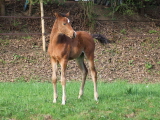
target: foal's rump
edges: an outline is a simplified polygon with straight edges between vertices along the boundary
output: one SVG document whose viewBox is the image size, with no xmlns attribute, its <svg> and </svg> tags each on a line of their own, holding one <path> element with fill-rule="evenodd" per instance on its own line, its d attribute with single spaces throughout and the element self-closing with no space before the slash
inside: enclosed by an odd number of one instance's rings
<svg viewBox="0 0 160 120">
<path fill-rule="evenodd" d="M 93 38 L 88 32 L 82 31 L 77 31 L 76 34 L 77 34 L 75 39 L 79 41 L 79 44 L 82 44 L 79 46 L 83 46 L 84 51 L 85 49 L 89 49 L 94 51 L 95 45 Z"/>
</svg>

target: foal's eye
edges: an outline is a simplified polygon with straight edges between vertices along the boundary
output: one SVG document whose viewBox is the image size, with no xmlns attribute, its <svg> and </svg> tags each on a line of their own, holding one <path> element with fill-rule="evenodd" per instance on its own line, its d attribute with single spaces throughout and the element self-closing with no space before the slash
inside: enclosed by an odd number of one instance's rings
<svg viewBox="0 0 160 120">
<path fill-rule="evenodd" d="M 66 23 L 63 23 L 63 25 L 66 25 Z"/>
</svg>

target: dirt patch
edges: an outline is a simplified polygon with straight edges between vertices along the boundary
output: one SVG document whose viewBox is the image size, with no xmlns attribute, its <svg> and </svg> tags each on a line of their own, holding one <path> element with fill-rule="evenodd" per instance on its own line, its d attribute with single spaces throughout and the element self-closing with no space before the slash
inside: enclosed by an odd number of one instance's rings
<svg viewBox="0 0 160 120">
<path fill-rule="evenodd" d="M 156 26 L 153 22 L 125 22 L 119 21 L 115 22 L 107 21 L 96 21 L 94 32 L 102 34 L 113 42 L 106 45 L 100 45 L 96 40 L 95 59 L 95 65 L 97 70 L 98 76 L 98 80 L 108 82 L 116 80 L 126 80 L 130 82 L 160 82 L 160 32 L 160 28 Z M 13 82 L 18 80 L 27 81 L 35 80 L 40 81 L 51 81 L 51 74 L 52 74 L 50 62 L 48 54 L 42 51 L 42 43 L 41 36 L 29 36 L 16 37 L 6 36 L 0 38 L 0 82 L 9 81 Z M 16 26 L 7 25 L 10 20 L 3 21 L 4 25 L 0 26 L 2 28 L 1 30 L 12 32 L 21 32 L 24 30 L 34 32 L 40 32 L 40 22 L 36 20 L 17 19 L 21 24 Z M 74 5 L 71 10 L 71 14 L 70 18 L 73 24 L 72 25 L 75 30 L 88 30 L 87 26 L 84 26 L 83 21 L 83 12 L 81 8 L 76 5 Z M 81 73 L 77 66 L 74 61 L 69 61 L 67 69 L 67 80 L 81 80 Z M 53 16 L 54 11 L 67 12 L 67 5 L 61 5 L 58 7 L 55 5 L 45 5 L 45 16 Z M 45 23 L 48 34 L 50 32 L 54 21 L 54 19 L 48 19 Z M 46 37 L 49 42 L 49 35 Z M 40 13 L 34 12 L 38 15 Z M 90 80 L 90 74 L 88 78 Z M 60 75 L 60 72 L 57 73 Z M 26 26 L 22 26 L 22 24 Z"/>
</svg>

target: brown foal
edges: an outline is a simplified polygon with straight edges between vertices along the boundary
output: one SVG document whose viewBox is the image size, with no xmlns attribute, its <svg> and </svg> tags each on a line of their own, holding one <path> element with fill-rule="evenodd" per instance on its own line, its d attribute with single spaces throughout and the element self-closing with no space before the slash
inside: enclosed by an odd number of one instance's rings
<svg viewBox="0 0 160 120">
<path fill-rule="evenodd" d="M 97 75 L 96 70 L 94 64 L 94 56 L 95 44 L 93 38 L 89 33 L 82 31 L 75 32 L 71 26 L 69 19 L 68 20 L 69 13 L 68 13 L 64 15 L 56 13 L 55 12 L 56 19 L 53 26 L 50 37 L 50 41 L 48 49 L 49 56 L 50 54 L 52 68 L 53 72 L 52 74 L 53 90 L 54 91 L 53 98 L 53 103 L 56 103 L 56 100 L 58 96 L 57 93 L 57 87 L 56 82 L 57 84 L 57 78 L 56 74 L 57 70 L 57 64 L 59 63 L 61 67 L 61 75 L 62 95 L 62 105 L 65 105 L 66 97 L 66 71 L 67 63 L 69 60 L 76 59 L 78 66 L 82 72 L 82 83 L 80 89 L 78 98 L 82 98 L 81 97 L 83 93 L 86 78 L 88 71 L 84 63 L 84 57 L 86 57 L 87 58 L 94 86 L 94 98 L 97 102 L 98 98 L 97 85 Z"/>
</svg>

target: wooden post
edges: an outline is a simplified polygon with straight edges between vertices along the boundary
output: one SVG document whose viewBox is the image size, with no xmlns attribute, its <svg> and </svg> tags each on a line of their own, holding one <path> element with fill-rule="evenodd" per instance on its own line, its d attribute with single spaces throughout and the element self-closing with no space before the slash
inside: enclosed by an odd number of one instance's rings
<svg viewBox="0 0 160 120">
<path fill-rule="evenodd" d="M 43 4 L 43 0 L 40 0 L 40 6 L 41 14 L 41 18 L 42 32 L 42 39 L 43 47 L 43 51 L 46 51 L 45 38 L 45 33 L 44 20 L 44 15 Z"/>
<path fill-rule="evenodd" d="M 31 16 L 32 12 L 32 0 L 29 0 L 29 16 Z"/>
</svg>

